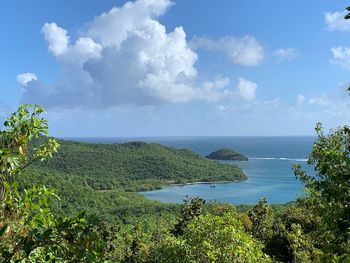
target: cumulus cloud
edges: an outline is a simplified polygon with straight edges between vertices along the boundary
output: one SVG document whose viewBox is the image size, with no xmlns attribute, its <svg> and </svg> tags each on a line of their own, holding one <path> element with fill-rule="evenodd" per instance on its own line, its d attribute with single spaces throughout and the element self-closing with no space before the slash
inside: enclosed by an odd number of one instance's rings
<svg viewBox="0 0 350 263">
<path fill-rule="evenodd" d="M 167 32 L 166 27 L 157 21 L 157 17 L 165 13 L 173 3 L 169 0 L 140 0 L 133 2 L 128 2 L 120 7 L 114 7 L 110 11 L 95 17 L 80 35 L 81 37 L 73 41 L 66 30 L 60 27 L 55 23 L 46 23 L 42 29 L 49 50 L 55 57 L 60 66 L 60 77 L 54 85 L 47 85 L 35 77 L 29 82 L 20 82 L 25 88 L 22 102 L 35 102 L 49 107 L 72 108 L 106 108 L 124 104 L 149 105 L 165 103 L 181 103 L 197 100 L 215 101 L 232 95 L 233 90 L 228 87 L 230 80 L 221 76 L 198 85 L 197 71 L 195 67 L 197 55 L 187 41 L 185 30 L 181 27 L 176 27 L 172 32 Z M 253 37 L 247 36 L 241 39 L 228 39 L 222 40 L 220 45 L 226 45 L 233 62 L 252 66 L 260 62 L 263 56 L 263 51 L 261 46 Z M 252 98 L 248 91 L 242 88 L 242 98 Z"/>
<path fill-rule="evenodd" d="M 349 21 L 345 20 L 344 17 L 347 13 L 348 12 L 345 11 L 341 12 L 326 12 L 324 15 L 324 17 L 327 28 L 328 29 L 332 31 L 350 31 L 350 25 Z"/>
<path fill-rule="evenodd" d="M 243 78 L 239 78 L 239 82 L 236 91 L 238 96 L 247 101 L 251 101 L 255 100 L 256 96 L 256 94 L 257 84 L 251 81 L 247 80 Z"/>
<path fill-rule="evenodd" d="M 264 58 L 264 48 L 253 36 L 247 35 L 241 38 L 236 38 L 228 36 L 218 40 L 214 40 L 210 38 L 206 37 L 195 37 L 191 42 L 191 46 L 195 49 L 199 48 L 216 52 L 221 52 L 225 54 L 228 58 L 232 64 L 236 64 L 246 66 L 256 66 L 260 64 Z"/>
<path fill-rule="evenodd" d="M 172 6 L 172 2 L 169 0 L 137 0 L 139 1 L 125 3 L 122 7 L 114 7 L 109 12 L 101 14 L 94 19 L 91 26 L 87 31 L 87 35 L 95 39 L 104 46 L 120 46 L 125 40 L 129 38 L 129 34 L 137 33 L 146 37 L 153 38 L 158 36 L 150 34 L 149 30 L 143 30 L 146 28 L 156 30 L 162 30 L 154 19 L 155 18 L 163 14 Z M 160 37 L 166 37 L 164 34 Z"/>
<path fill-rule="evenodd" d="M 226 77 L 218 76 L 212 81 L 207 81 L 203 82 L 201 86 L 197 91 L 197 97 L 201 99 L 203 99 L 210 102 L 217 101 L 226 97 L 231 97 L 232 95 L 233 90 L 228 89 L 228 87 L 230 83 L 230 79 Z"/>
<path fill-rule="evenodd" d="M 42 28 L 42 33 L 44 34 L 45 38 L 49 45 L 48 48 L 50 52 L 57 56 L 65 52 L 67 49 L 69 42 L 69 36 L 67 36 L 67 31 L 59 27 L 58 27 L 56 23 L 45 23 L 45 24 Z"/>
<path fill-rule="evenodd" d="M 345 68 L 346 69 L 350 70 L 350 48 L 346 47 L 338 46 L 339 47 L 334 47 L 331 49 L 332 55 L 331 63 L 339 65 Z"/>
<path fill-rule="evenodd" d="M 291 60 L 297 57 L 299 53 L 299 51 L 295 48 L 282 48 L 278 49 L 273 52 L 273 56 L 275 56 L 279 61 L 286 60 Z"/>
<path fill-rule="evenodd" d="M 17 75 L 16 79 L 19 84 L 23 86 L 27 86 L 31 81 L 35 81 L 37 80 L 37 76 L 33 73 L 27 72 L 26 73 L 22 73 Z"/>
</svg>

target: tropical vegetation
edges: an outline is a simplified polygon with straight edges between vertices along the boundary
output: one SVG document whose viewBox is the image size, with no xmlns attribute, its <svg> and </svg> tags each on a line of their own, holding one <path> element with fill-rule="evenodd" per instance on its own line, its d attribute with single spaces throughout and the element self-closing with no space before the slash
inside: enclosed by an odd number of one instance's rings
<svg viewBox="0 0 350 263">
<path fill-rule="evenodd" d="M 95 145 L 60 141 L 64 148 L 61 153 L 58 141 L 47 136 L 47 121 L 40 117 L 44 110 L 36 105 L 23 105 L 6 120 L 0 135 L 0 188 L 1 192 L 0 223 L 0 258 L 2 262 L 350 262 L 349 176 L 350 166 L 350 126 L 340 127 L 326 134 L 319 123 L 316 127 L 317 137 L 308 162 L 315 167 L 315 175 L 307 175 L 298 164 L 294 166 L 295 174 L 305 184 L 307 195 L 286 206 L 275 210 L 263 199 L 247 211 L 238 210 L 230 204 L 208 203 L 199 198 L 187 199 L 182 206 L 163 204 L 143 198 L 136 192 L 153 179 L 156 187 L 176 179 L 193 180 L 184 171 L 196 168 L 195 162 L 209 165 L 199 168 L 194 175 L 195 179 L 211 178 L 212 173 L 205 173 L 208 166 L 215 167 L 226 177 L 225 171 L 241 171 L 236 167 L 229 167 L 200 157 L 188 151 L 172 149 L 158 145 L 151 145 L 137 142 L 118 145 Z M 154 171 L 147 163 L 148 159 L 155 166 L 161 159 L 165 166 L 172 163 L 174 173 L 164 178 L 163 171 Z M 112 165 L 108 174 L 110 159 L 115 152 L 122 164 Z M 181 167 L 170 155 L 186 163 Z M 136 171 L 140 171 L 142 162 L 146 171 L 136 176 Z M 202 170 L 205 177 L 199 177 Z M 156 157 L 152 160 L 151 151 Z M 121 158 L 124 153 L 128 158 Z M 107 176 L 102 180 L 104 172 Z M 122 171 L 119 175 L 117 169 Z"/>
</svg>

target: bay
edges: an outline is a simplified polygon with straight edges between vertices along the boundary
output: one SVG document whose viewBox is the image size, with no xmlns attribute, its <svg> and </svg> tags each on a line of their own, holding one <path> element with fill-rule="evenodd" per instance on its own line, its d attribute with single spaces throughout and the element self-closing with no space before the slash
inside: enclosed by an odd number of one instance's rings
<svg viewBox="0 0 350 263">
<path fill-rule="evenodd" d="M 309 174 L 313 174 L 313 168 L 307 165 L 306 161 L 311 150 L 316 137 L 245 137 L 171 137 L 125 138 L 68 138 L 80 141 L 100 143 L 120 143 L 130 141 L 137 141 L 154 142 L 177 148 L 184 148 L 192 150 L 204 156 L 220 148 L 231 148 L 247 156 L 250 160 L 238 162 L 227 162 L 239 165 L 248 177 L 245 181 L 225 183 L 215 183 L 213 188 L 213 183 L 209 184 L 193 184 L 181 186 L 170 186 L 154 191 L 142 192 L 146 197 L 164 202 L 181 203 L 186 197 L 200 197 L 208 200 L 212 200 L 237 204 L 256 204 L 260 197 L 265 197 L 269 203 L 280 204 L 295 200 L 296 197 L 303 194 L 303 188 L 301 183 L 295 177 L 292 169 L 293 163 L 299 163 Z"/>
</svg>

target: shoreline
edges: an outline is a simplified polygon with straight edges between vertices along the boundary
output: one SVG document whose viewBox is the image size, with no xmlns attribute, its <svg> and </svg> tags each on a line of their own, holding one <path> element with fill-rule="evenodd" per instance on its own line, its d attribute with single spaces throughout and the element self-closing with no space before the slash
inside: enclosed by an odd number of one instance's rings
<svg viewBox="0 0 350 263">
<path fill-rule="evenodd" d="M 242 180 L 236 179 L 232 181 L 221 181 L 205 182 L 200 181 L 196 182 L 190 182 L 182 184 L 176 183 L 171 183 L 164 186 L 164 187 L 171 186 L 184 186 L 188 185 L 203 184 L 211 184 L 209 185 L 218 184 L 225 184 L 235 182 L 245 181 L 246 180 Z"/>
</svg>

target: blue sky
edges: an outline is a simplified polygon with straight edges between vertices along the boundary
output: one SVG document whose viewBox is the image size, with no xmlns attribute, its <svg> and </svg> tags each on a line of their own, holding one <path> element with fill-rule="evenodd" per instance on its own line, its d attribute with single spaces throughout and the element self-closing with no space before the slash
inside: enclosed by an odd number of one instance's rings
<svg viewBox="0 0 350 263">
<path fill-rule="evenodd" d="M 51 134 L 55 136 L 129 137 L 136 136 L 180 136 L 281 135 L 313 135 L 315 122 L 321 122 L 328 128 L 350 123 L 350 101 L 346 92 L 349 81 L 350 59 L 350 22 L 342 19 L 348 1 L 322 1 L 310 0 L 297 3 L 293 0 L 236 0 L 207 1 L 191 0 L 155 0 L 121 1 L 102 0 L 76 1 L 12 1 L 2 1 L 0 11 L 0 30 L 2 37 L 0 44 L 0 118 L 4 118 L 21 103 L 37 103 L 46 107 Z"/>
</svg>

